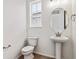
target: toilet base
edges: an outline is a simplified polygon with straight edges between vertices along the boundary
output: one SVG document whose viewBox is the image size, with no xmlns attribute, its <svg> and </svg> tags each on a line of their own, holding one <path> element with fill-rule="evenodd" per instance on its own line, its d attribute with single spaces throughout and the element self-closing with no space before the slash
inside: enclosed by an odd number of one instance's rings
<svg viewBox="0 0 79 59">
<path fill-rule="evenodd" d="M 24 59 L 33 59 L 34 57 L 34 55 L 32 54 L 28 55 L 24 55 Z"/>
</svg>

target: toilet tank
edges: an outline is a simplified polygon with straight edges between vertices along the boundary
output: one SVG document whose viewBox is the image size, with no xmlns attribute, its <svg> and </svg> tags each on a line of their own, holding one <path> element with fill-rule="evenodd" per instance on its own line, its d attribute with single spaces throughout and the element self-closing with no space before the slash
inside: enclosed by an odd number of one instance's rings
<svg viewBox="0 0 79 59">
<path fill-rule="evenodd" d="M 28 44 L 28 45 L 32 46 L 36 46 L 38 41 L 38 37 L 29 37 L 27 38 Z"/>
</svg>

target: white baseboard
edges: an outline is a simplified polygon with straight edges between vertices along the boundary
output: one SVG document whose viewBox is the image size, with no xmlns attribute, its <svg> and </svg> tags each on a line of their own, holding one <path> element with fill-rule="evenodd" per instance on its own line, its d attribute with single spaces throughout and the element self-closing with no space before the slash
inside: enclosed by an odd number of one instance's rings
<svg viewBox="0 0 79 59">
<path fill-rule="evenodd" d="M 36 54 L 42 55 L 47 57 L 54 58 L 56 57 L 54 56 L 43 53 L 39 52 L 33 52 Z"/>
<path fill-rule="evenodd" d="M 53 58 L 55 58 L 55 56 L 49 55 L 44 53 L 38 52 L 36 52 L 34 51 L 35 54 L 37 54 L 48 57 Z M 17 59 L 23 54 L 18 54 L 15 59 Z"/>
</svg>

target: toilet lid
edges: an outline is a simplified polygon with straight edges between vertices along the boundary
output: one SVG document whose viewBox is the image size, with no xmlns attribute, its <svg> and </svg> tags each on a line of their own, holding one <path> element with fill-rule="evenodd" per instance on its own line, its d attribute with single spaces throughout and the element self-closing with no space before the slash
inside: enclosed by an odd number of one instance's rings
<svg viewBox="0 0 79 59">
<path fill-rule="evenodd" d="M 27 46 L 23 48 L 22 51 L 26 52 L 29 51 L 33 50 L 35 48 L 32 46 Z"/>
</svg>

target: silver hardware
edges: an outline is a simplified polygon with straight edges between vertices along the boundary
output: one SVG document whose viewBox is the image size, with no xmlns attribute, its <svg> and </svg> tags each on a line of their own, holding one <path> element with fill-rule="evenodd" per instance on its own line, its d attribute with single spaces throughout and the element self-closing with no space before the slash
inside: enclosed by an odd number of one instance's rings
<svg viewBox="0 0 79 59">
<path fill-rule="evenodd" d="M 61 33 L 57 32 L 58 33 L 55 33 L 57 37 L 61 37 Z"/>
<path fill-rule="evenodd" d="M 76 14 L 72 14 L 71 17 L 72 21 L 76 21 Z"/>
<path fill-rule="evenodd" d="M 3 49 L 6 49 L 12 46 L 10 45 L 6 46 L 8 47 L 3 47 Z"/>
</svg>

